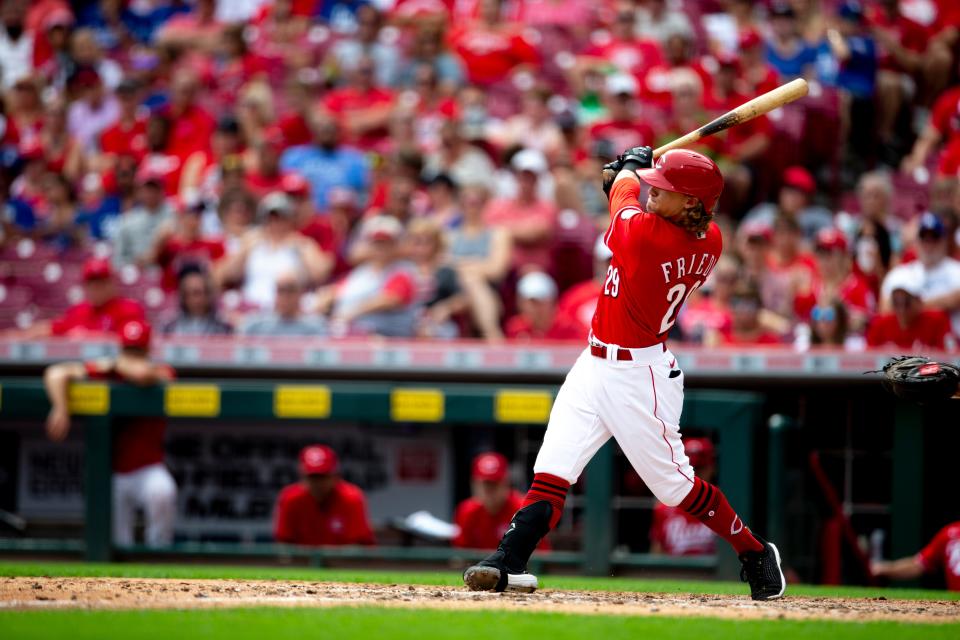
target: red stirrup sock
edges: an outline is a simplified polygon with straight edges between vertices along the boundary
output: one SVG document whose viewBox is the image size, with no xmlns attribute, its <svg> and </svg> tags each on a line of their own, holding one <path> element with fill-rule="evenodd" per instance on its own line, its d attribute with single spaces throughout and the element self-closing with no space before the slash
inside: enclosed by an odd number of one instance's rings
<svg viewBox="0 0 960 640">
<path fill-rule="evenodd" d="M 559 477 L 545 473 L 536 473 L 530 488 L 525 497 L 521 507 L 522 508 L 539 501 L 546 501 L 553 507 L 549 525 L 551 530 L 555 527 L 563 513 L 565 500 L 570 483 Z"/>
<path fill-rule="evenodd" d="M 761 551 L 765 548 L 753 535 L 735 512 L 720 489 L 695 476 L 693 488 L 680 504 L 679 508 L 691 514 L 717 534 L 731 544 L 738 554 Z"/>
</svg>

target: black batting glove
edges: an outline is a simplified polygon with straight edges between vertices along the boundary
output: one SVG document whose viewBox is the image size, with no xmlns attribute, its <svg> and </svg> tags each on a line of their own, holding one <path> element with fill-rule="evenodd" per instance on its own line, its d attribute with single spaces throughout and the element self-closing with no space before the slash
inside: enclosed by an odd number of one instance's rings
<svg viewBox="0 0 960 640">
<path fill-rule="evenodd" d="M 635 171 L 639 169 L 645 169 L 653 167 L 653 151 L 651 146 L 638 146 L 626 150 L 618 159 L 621 163 L 622 168 L 628 170 Z"/>
<path fill-rule="evenodd" d="M 616 177 L 622 169 L 623 167 L 621 160 L 619 158 L 604 165 L 602 171 L 602 189 L 608 198 L 614 181 Z"/>
</svg>

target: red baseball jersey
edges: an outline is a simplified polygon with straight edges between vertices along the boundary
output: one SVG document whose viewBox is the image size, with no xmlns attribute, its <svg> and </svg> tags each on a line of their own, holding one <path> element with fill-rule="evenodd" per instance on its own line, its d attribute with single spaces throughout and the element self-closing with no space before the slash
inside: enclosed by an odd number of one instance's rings
<svg viewBox="0 0 960 640">
<path fill-rule="evenodd" d="M 699 237 L 657 215 L 643 211 L 639 201 L 640 185 L 632 180 L 620 180 L 613 185 L 610 195 L 611 222 L 604 239 L 613 256 L 593 320 L 592 332 L 601 342 L 632 348 L 645 347 L 664 342 L 683 304 L 692 291 L 701 286 L 715 265 L 722 251 L 722 236 L 717 224 L 711 223 L 706 233 Z"/>
<path fill-rule="evenodd" d="M 164 462 L 164 439 L 167 422 L 165 417 L 155 416 L 153 417 L 137 417 L 115 418 L 113 422 L 114 437 L 112 463 L 113 471 L 117 473 L 129 473 L 150 465 Z M 105 370 L 102 361 L 90 361 L 83 364 L 89 379 L 122 382 L 125 380 L 113 370 Z M 171 380 L 177 378 L 174 369 L 168 365 L 162 365 Z"/>
<path fill-rule="evenodd" d="M 374 536 L 368 520 L 365 496 L 360 488 L 341 479 L 323 504 L 317 502 L 302 483 L 290 484 L 282 490 L 277 501 L 274 537 L 279 542 L 313 546 L 358 544 L 369 545 L 375 544 Z"/>
<path fill-rule="evenodd" d="M 678 507 L 670 507 L 659 502 L 654 509 L 650 533 L 650 541 L 659 543 L 665 554 L 674 556 L 695 555 L 707 555 L 715 553 L 715 537 L 712 531 L 696 518 Z"/>
<path fill-rule="evenodd" d="M 145 319 L 144 310 L 138 301 L 125 298 L 116 297 L 111 299 L 99 307 L 94 307 L 91 303 L 84 301 L 74 305 L 67 309 L 63 316 L 53 321 L 51 327 L 52 334 L 56 336 L 79 334 L 90 332 L 103 332 L 116 333 L 127 321 Z"/>
<path fill-rule="evenodd" d="M 952 349 L 955 343 L 951 335 L 950 317 L 942 310 L 922 310 L 910 327 L 902 327 L 893 313 L 881 314 L 873 318 L 868 327 L 866 334 L 867 345 L 871 347 L 896 347 L 907 350 L 927 348 L 942 349 Z"/>
<path fill-rule="evenodd" d="M 471 497 L 460 503 L 455 511 L 454 522 L 460 529 L 460 533 L 453 539 L 452 543 L 454 547 L 481 549 L 496 549 L 513 516 L 522 507 L 523 497 L 516 490 L 512 490 L 502 508 L 496 513 L 492 514 L 477 500 Z M 543 539 L 537 548 L 546 551 L 550 546 L 547 540 Z"/>
<path fill-rule="evenodd" d="M 931 572 L 940 568 L 944 570 L 947 589 L 953 591 L 960 591 L 960 520 L 946 526 L 938 532 L 931 542 L 923 549 L 919 553 L 917 557 L 926 571 Z"/>
</svg>

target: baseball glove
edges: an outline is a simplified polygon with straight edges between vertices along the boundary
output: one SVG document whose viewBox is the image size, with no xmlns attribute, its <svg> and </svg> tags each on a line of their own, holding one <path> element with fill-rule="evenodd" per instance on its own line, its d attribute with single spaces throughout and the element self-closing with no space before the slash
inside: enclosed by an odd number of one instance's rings
<svg viewBox="0 0 960 640">
<path fill-rule="evenodd" d="M 960 369 L 953 365 L 935 361 L 919 356 L 901 356 L 893 359 L 885 365 L 880 373 L 884 374 L 881 382 L 886 389 L 902 399 L 922 404 L 930 403 L 949 399 L 958 393 L 958 383 L 960 383 Z"/>
</svg>

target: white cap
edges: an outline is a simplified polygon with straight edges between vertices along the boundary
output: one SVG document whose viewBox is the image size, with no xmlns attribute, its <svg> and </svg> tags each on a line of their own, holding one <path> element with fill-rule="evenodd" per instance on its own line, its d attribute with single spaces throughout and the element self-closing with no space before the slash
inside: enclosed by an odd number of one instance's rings
<svg viewBox="0 0 960 640">
<path fill-rule="evenodd" d="M 548 168 L 547 160 L 543 153 L 535 149 L 523 149 L 515 154 L 511 160 L 511 166 L 516 171 L 529 171 L 538 174 L 546 172 Z"/>
<path fill-rule="evenodd" d="M 636 80 L 633 76 L 626 74 L 619 73 L 607 77 L 606 82 L 606 90 L 608 94 L 613 95 L 625 94 L 636 95 L 638 90 L 638 86 Z"/>
<path fill-rule="evenodd" d="M 362 234 L 363 238 L 367 240 L 395 240 L 402 235 L 404 228 L 400 221 L 391 216 L 379 215 L 370 218 L 364 222 Z"/>
<path fill-rule="evenodd" d="M 555 300 L 558 293 L 556 284 L 550 276 L 542 272 L 531 272 L 521 278 L 518 284 L 518 293 L 520 297 L 529 299 L 546 300 Z"/>
<path fill-rule="evenodd" d="M 594 258 L 597 260 L 608 260 L 612 258 L 613 254 L 604 241 L 604 235 L 599 235 L 594 246 Z"/>
<path fill-rule="evenodd" d="M 284 192 L 275 191 L 267 194 L 261 201 L 258 207 L 258 218 L 263 219 L 272 212 L 276 212 L 288 217 L 294 213 L 292 203 L 288 196 Z"/>
<path fill-rule="evenodd" d="M 923 277 L 921 273 L 913 268 L 905 267 L 900 267 L 892 270 L 887 276 L 884 285 L 891 293 L 899 289 L 915 297 L 921 298 L 923 290 Z"/>
</svg>

